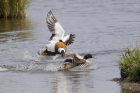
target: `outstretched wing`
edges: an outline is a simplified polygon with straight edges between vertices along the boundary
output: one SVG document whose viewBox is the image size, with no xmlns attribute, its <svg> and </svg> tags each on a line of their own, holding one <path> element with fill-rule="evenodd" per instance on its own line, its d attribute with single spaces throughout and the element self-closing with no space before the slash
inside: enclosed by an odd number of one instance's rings
<svg viewBox="0 0 140 93">
<path fill-rule="evenodd" d="M 48 28 L 52 35 L 49 40 L 49 41 L 54 40 L 59 40 L 63 38 L 65 32 L 61 25 L 60 24 L 54 16 L 51 11 L 50 11 L 47 16 L 46 20 Z"/>
<path fill-rule="evenodd" d="M 74 59 L 73 57 L 75 64 L 79 65 L 82 64 L 83 64 L 87 61 L 86 60 L 78 58 L 75 54 L 74 57 Z"/>
<path fill-rule="evenodd" d="M 75 34 L 71 34 L 66 36 L 61 40 L 67 45 L 69 45 L 73 43 L 75 36 Z"/>
<path fill-rule="evenodd" d="M 79 54 L 74 54 L 74 58 L 73 58 L 75 63 L 74 64 L 79 67 L 81 68 L 85 68 L 91 66 L 91 62 L 88 61 L 82 58 L 81 57 Z"/>
</svg>

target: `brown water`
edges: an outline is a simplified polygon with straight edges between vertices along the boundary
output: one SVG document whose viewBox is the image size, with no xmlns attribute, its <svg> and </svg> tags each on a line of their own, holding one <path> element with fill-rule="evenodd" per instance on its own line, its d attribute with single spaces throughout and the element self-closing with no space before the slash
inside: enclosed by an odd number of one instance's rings
<svg viewBox="0 0 140 93">
<path fill-rule="evenodd" d="M 113 81 L 110 81 L 111 79 L 120 77 L 119 71 L 119 67 L 117 61 L 119 51 L 132 44 L 134 45 L 139 37 L 140 33 L 140 4 L 139 0 L 100 0 L 64 0 L 33 0 L 30 6 L 27 10 L 27 19 L 0 19 L 0 83 L 0 89 L 1 93 L 138 93 L 137 91 L 133 91 L 121 88 L 119 84 Z M 58 71 L 64 59 L 57 59 L 54 66 L 51 58 L 42 57 L 37 54 L 38 50 L 45 47 L 47 41 L 51 35 L 47 27 L 46 22 L 46 14 L 51 10 L 57 19 L 61 24 L 65 30 L 65 35 L 72 33 L 77 35 L 76 36 L 74 43 L 68 47 L 67 55 L 74 52 L 78 53 L 83 56 L 89 52 L 97 57 L 94 59 L 88 59 L 93 63 L 90 68 L 84 69 L 75 68 L 68 71 Z"/>
</svg>

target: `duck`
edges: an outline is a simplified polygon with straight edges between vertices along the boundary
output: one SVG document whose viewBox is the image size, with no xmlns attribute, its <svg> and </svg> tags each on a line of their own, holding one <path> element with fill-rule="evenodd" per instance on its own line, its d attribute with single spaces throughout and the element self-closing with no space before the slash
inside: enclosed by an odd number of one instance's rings
<svg viewBox="0 0 140 93">
<path fill-rule="evenodd" d="M 67 50 L 67 46 L 73 43 L 75 36 L 75 34 L 71 34 L 64 36 L 65 31 L 57 20 L 54 16 L 51 10 L 50 10 L 48 14 L 47 15 L 46 21 L 47 25 L 48 28 L 51 34 L 52 34 L 49 40 L 48 39 L 49 44 L 46 44 L 46 45 L 45 49 L 39 51 L 38 54 L 45 56 L 53 56 L 53 63 L 54 61 L 57 57 L 62 56 L 64 59 L 65 57 L 65 53 Z"/>
<path fill-rule="evenodd" d="M 64 61 L 62 65 L 62 69 L 67 70 L 75 67 L 78 66 L 82 68 L 89 67 L 91 64 L 91 62 L 86 59 L 92 58 L 96 58 L 91 54 L 87 54 L 83 57 L 81 56 L 77 53 L 72 53 L 74 54 L 71 54 L 69 58 Z"/>
</svg>

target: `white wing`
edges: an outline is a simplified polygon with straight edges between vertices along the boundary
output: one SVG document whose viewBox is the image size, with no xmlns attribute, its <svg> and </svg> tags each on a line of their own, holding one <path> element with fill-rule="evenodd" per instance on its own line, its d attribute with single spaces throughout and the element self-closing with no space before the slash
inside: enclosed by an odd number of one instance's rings
<svg viewBox="0 0 140 93">
<path fill-rule="evenodd" d="M 58 41 L 62 39 L 64 35 L 65 31 L 64 30 L 60 24 L 54 16 L 51 11 L 50 11 L 47 16 L 49 18 L 46 18 L 47 25 L 49 29 L 49 30 L 52 34 L 52 35 L 49 40 L 50 41 Z"/>
</svg>

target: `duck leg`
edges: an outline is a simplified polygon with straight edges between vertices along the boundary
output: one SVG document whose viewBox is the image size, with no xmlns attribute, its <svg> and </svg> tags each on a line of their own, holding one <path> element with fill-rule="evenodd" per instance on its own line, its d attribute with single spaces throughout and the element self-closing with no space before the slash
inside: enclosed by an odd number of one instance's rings
<svg viewBox="0 0 140 93">
<path fill-rule="evenodd" d="M 54 65 L 55 65 L 54 59 L 53 61 Z"/>
</svg>

